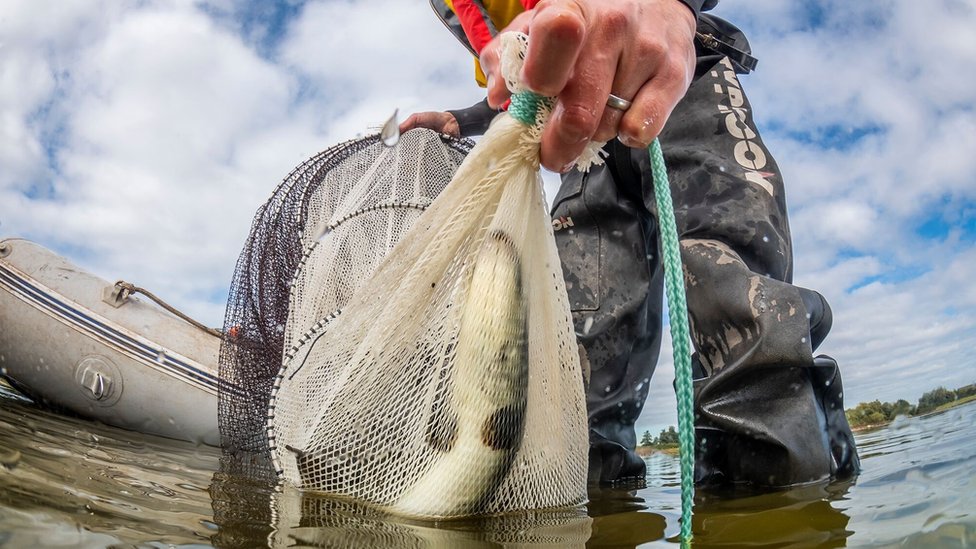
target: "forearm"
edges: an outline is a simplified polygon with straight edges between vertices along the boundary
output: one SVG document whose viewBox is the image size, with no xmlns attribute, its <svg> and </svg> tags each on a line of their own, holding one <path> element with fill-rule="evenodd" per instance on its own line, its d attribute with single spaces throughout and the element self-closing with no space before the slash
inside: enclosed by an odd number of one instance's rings
<svg viewBox="0 0 976 549">
<path fill-rule="evenodd" d="M 501 112 L 488 106 L 487 99 L 483 100 L 467 108 L 447 111 L 454 116 L 460 129 L 460 135 L 463 137 L 482 135 L 486 132 L 491 121 Z"/>
</svg>

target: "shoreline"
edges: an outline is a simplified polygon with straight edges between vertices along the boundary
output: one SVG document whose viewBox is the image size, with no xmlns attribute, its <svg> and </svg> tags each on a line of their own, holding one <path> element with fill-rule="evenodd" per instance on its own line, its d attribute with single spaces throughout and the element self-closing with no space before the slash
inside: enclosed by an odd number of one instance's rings
<svg viewBox="0 0 976 549">
<path fill-rule="evenodd" d="M 929 412 L 920 415 L 906 416 L 895 416 L 900 417 L 920 418 L 942 413 L 957 407 L 976 402 L 976 395 L 971 395 L 942 405 Z M 892 424 L 894 420 L 882 423 L 851 427 L 852 433 L 859 433 L 871 431 L 883 428 Z"/>
<path fill-rule="evenodd" d="M 636 452 L 640 457 L 645 458 L 658 453 L 662 453 L 673 457 L 679 455 L 679 449 L 677 445 L 673 446 L 658 447 L 654 446 L 636 446 Z"/>
</svg>

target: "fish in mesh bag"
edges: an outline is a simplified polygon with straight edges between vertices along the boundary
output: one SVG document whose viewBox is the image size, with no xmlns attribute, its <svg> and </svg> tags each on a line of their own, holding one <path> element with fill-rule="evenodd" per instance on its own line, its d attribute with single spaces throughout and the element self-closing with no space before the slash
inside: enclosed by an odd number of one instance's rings
<svg viewBox="0 0 976 549">
<path fill-rule="evenodd" d="M 584 502 L 588 445 L 583 376 L 565 288 L 539 175 L 539 139 L 550 108 L 542 97 L 516 93 L 509 113 L 500 115 L 455 173 L 452 180 L 341 309 L 320 317 L 309 329 L 297 305 L 288 323 L 300 318 L 271 393 L 268 418 L 268 442 L 275 472 L 298 488 L 349 497 L 398 514 L 432 519 L 571 506 Z M 504 34 L 506 74 L 517 75 L 526 42 L 524 35 Z M 308 277 L 303 281 L 305 294 L 330 295 L 334 276 Z M 353 257 L 364 251 L 336 246 L 334 258 Z M 507 79 L 514 92 L 520 91 L 514 78 Z"/>
<path fill-rule="evenodd" d="M 339 311 L 356 289 L 367 280 L 380 261 L 448 183 L 474 143 L 423 130 L 416 130 L 401 136 L 395 147 L 385 145 L 378 134 L 341 143 L 308 159 L 287 176 L 257 213 L 237 264 L 226 311 L 220 358 L 219 423 L 227 473 L 239 472 L 254 477 L 275 475 L 260 465 L 268 455 L 267 434 L 268 401 L 274 379 L 280 370 L 285 349 L 292 346 L 292 334 L 305 332 L 322 318 Z M 313 293 L 304 291 L 308 282 L 328 279 Z"/>
</svg>

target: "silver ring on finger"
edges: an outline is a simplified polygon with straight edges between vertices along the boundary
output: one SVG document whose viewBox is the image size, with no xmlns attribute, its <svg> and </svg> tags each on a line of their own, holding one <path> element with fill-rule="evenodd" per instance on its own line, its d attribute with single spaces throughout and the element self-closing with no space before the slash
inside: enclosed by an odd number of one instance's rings
<svg viewBox="0 0 976 549">
<path fill-rule="evenodd" d="M 613 94 L 609 94 L 607 101 L 607 106 L 616 110 L 625 111 L 631 107 L 632 103 L 631 101 L 624 99 Z"/>
</svg>

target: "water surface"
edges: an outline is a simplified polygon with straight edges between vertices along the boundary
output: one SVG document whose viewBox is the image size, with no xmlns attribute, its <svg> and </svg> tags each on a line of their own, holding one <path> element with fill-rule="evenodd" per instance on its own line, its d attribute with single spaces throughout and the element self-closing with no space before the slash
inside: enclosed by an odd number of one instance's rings
<svg viewBox="0 0 976 549">
<path fill-rule="evenodd" d="M 0 547 L 473 547 L 675 547 L 680 511 L 678 460 L 662 453 L 649 456 L 646 488 L 591 491 L 589 504 L 582 509 L 435 523 L 388 517 L 352 502 L 273 488 L 221 470 L 219 450 L 116 429 L 42 410 L 0 386 Z M 976 403 L 935 415 L 901 420 L 887 427 L 857 436 L 864 471 L 855 482 L 816 485 L 763 494 L 697 494 L 694 524 L 696 547 L 974 547 L 976 538 Z"/>
</svg>

